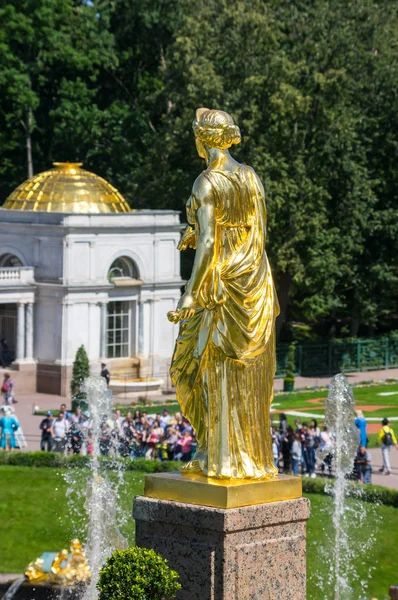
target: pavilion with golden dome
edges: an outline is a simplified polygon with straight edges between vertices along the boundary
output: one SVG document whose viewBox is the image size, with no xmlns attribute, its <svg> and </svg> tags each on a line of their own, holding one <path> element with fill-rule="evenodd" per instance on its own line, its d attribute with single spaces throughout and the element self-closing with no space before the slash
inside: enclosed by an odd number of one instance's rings
<svg viewBox="0 0 398 600">
<path fill-rule="evenodd" d="M 68 396 L 72 366 L 78 347 L 84 345 L 89 357 L 93 374 L 99 372 L 101 362 L 106 362 L 109 370 L 121 381 L 142 378 L 163 378 L 166 384 L 176 333 L 175 327 L 165 316 L 179 301 L 181 285 L 179 254 L 177 250 L 181 227 L 178 211 L 132 210 L 122 195 L 106 180 L 82 168 L 81 163 L 54 163 L 52 168 L 25 181 L 10 194 L 0 209 L 0 339 L 6 339 L 9 350 L 7 354 L 18 391 L 40 391 Z"/>
</svg>

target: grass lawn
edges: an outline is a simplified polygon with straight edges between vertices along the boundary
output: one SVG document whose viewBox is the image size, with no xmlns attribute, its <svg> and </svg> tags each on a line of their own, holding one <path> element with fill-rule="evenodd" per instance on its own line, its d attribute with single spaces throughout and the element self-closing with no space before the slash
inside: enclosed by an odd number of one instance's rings
<svg viewBox="0 0 398 600">
<path fill-rule="evenodd" d="M 81 517 L 84 495 L 76 493 L 84 487 L 84 470 L 73 469 L 74 485 L 72 485 L 70 498 L 74 500 L 72 510 L 69 510 L 66 494 L 69 486 L 63 477 L 66 470 L 58 471 L 51 468 L 32 469 L 25 467 L 1 466 L 0 479 L 3 489 L 0 499 L 0 572 L 20 573 L 28 563 L 46 550 L 56 551 L 66 546 L 71 539 L 76 536 L 83 538 L 85 523 Z M 368 570 L 374 567 L 367 591 L 363 590 L 360 583 L 354 584 L 352 598 L 387 598 L 388 586 L 396 581 L 396 562 L 394 549 L 398 544 L 398 528 L 397 509 L 365 503 L 361 503 L 366 512 L 359 518 L 356 512 L 351 512 L 349 516 L 352 521 L 352 529 L 355 533 L 356 545 L 364 549 L 370 534 L 377 536 L 377 541 L 370 550 L 360 553 L 354 565 L 358 576 L 357 581 L 368 580 Z M 333 544 L 331 520 L 332 502 L 329 497 L 309 493 L 311 504 L 311 517 L 308 523 L 308 600 L 333 600 L 332 583 L 329 579 L 331 570 L 331 559 Z M 134 544 L 134 522 L 130 515 L 134 495 L 142 493 L 144 474 L 128 471 L 125 475 L 125 484 L 121 490 L 121 511 L 126 518 L 121 530 L 130 543 Z M 351 510 L 357 501 L 349 500 Z"/>
<path fill-rule="evenodd" d="M 357 386 L 353 388 L 355 401 L 358 406 L 375 405 L 385 406 L 389 408 L 373 411 L 367 416 L 398 416 L 398 383 L 363 386 Z M 319 391 L 308 391 L 285 393 L 276 393 L 273 404 L 277 410 L 297 410 L 303 408 L 311 412 L 323 414 L 323 406 L 322 401 L 328 394 L 327 390 Z M 153 404 L 149 401 L 146 405 L 126 406 L 125 404 L 115 403 L 114 408 L 120 408 L 123 415 L 129 410 L 137 410 L 145 411 L 149 413 L 160 413 L 166 409 L 172 414 L 180 411 L 179 406 L 174 399 L 170 398 L 167 403 L 159 404 Z M 45 415 L 47 411 L 38 411 L 36 415 Z M 320 399 L 319 405 L 310 401 Z M 57 415 L 59 411 L 58 409 L 53 409 L 53 414 Z M 392 394 L 385 396 L 379 395 L 385 393 Z"/>
<path fill-rule="evenodd" d="M 351 586 L 351 600 L 368 599 L 388 600 L 388 588 L 397 581 L 396 555 L 394 549 L 398 543 L 398 510 L 390 506 L 381 506 L 349 499 L 348 504 L 349 508 L 347 518 L 354 541 L 350 546 L 354 546 L 356 558 L 354 562 L 355 576 L 348 576 Z M 334 533 L 332 525 L 333 502 L 330 497 L 317 494 L 306 494 L 311 502 L 311 516 L 308 522 L 307 537 L 307 575 L 308 579 L 307 600 L 334 600 L 333 556 L 334 542 Z M 367 545 L 372 535 L 376 539 L 367 550 Z M 366 590 L 362 587 L 361 580 L 368 583 Z M 342 558 L 343 569 L 347 562 Z M 342 599 L 346 600 L 346 595 L 341 595 Z"/>
<path fill-rule="evenodd" d="M 357 405 L 383 405 L 398 408 L 398 383 L 387 384 L 360 386 L 353 387 L 354 397 Z M 307 401 L 318 398 L 325 398 L 328 394 L 327 390 L 322 391 L 312 391 L 284 393 L 276 394 L 274 402 L 279 404 L 278 409 L 286 408 L 291 409 L 302 407 L 315 408 L 316 405 Z M 379 393 L 391 393 L 396 392 L 396 395 L 380 396 Z"/>
<path fill-rule="evenodd" d="M 82 469 L 59 470 L 51 468 L 38 468 L 0 466 L 0 478 L 2 489 L 0 496 L 0 573 L 21 573 L 28 563 L 46 551 L 57 551 L 65 547 L 75 536 L 84 539 L 85 521 L 83 507 L 85 496 L 76 492 L 85 489 L 84 482 L 86 476 Z M 123 513 L 126 517 L 125 523 L 121 528 L 122 532 L 132 544 L 134 540 L 135 530 L 134 520 L 130 518 L 134 496 L 143 492 L 143 473 L 129 471 L 124 474 L 125 484 L 122 488 L 120 505 Z M 73 506 L 71 511 L 67 498 L 67 491 L 71 486 Z M 66 472 L 73 475 L 74 484 L 67 483 L 63 476 Z"/>
</svg>

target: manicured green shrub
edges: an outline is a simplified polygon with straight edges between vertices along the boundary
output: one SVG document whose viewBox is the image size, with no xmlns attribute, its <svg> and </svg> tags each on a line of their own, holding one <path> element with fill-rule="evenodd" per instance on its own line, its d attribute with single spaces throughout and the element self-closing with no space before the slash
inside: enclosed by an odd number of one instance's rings
<svg viewBox="0 0 398 600">
<path fill-rule="evenodd" d="M 97 586 L 99 593 L 99 600 L 167 600 L 175 598 L 176 593 L 181 587 L 178 574 L 169 568 L 167 561 L 153 550 L 138 547 L 134 547 L 127 550 L 116 550 L 106 562 L 100 573 L 100 577 Z"/>
<path fill-rule="evenodd" d="M 302 477 L 303 492 L 310 493 L 325 494 L 325 484 L 331 480 L 326 480 L 322 478 L 316 478 Z"/>
<path fill-rule="evenodd" d="M 88 466 L 91 460 L 90 456 L 76 455 L 67 456 L 59 453 L 47 452 L 42 452 L 0 452 L 0 465 L 26 466 L 31 467 L 79 468 Z M 169 472 L 178 470 L 182 465 L 176 461 L 158 461 L 141 458 L 137 459 L 123 458 L 112 456 L 104 456 L 100 458 L 100 463 L 102 467 L 111 469 L 121 465 L 124 470 L 133 471 L 137 471 L 146 473 Z"/>
<path fill-rule="evenodd" d="M 89 377 L 90 373 L 89 361 L 87 353 L 83 345 L 78 348 L 73 366 L 71 385 L 72 406 L 72 410 L 75 410 L 77 406 L 82 406 L 83 410 L 87 410 L 86 395 L 81 389 L 82 384 L 87 377 Z"/>
<path fill-rule="evenodd" d="M 380 504 L 390 506 L 398 507 L 398 490 L 395 490 L 381 486 L 370 484 L 361 484 L 354 482 L 349 482 L 347 486 L 347 496 L 349 497 L 356 498 L 362 501 Z M 313 478 L 302 477 L 303 488 L 303 492 L 308 493 L 327 494 L 327 490 L 325 488 L 327 484 L 332 485 L 334 480 L 321 478 L 311 479 Z"/>
</svg>

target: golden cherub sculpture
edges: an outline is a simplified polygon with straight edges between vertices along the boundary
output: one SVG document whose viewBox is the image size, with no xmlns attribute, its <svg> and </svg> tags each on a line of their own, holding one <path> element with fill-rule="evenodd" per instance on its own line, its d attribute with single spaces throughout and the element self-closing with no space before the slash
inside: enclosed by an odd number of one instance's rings
<svg viewBox="0 0 398 600">
<path fill-rule="evenodd" d="M 276 476 L 271 443 L 270 405 L 273 397 L 273 383 L 275 371 L 275 319 L 280 312 L 270 267 L 265 250 L 266 232 L 266 213 L 264 187 L 252 168 L 236 161 L 229 153 L 229 148 L 241 140 L 240 132 L 230 115 L 222 111 L 202 108 L 197 111 L 193 126 L 198 155 L 207 161 L 207 167 L 196 180 L 186 206 L 188 225 L 178 249 L 197 248 L 191 276 L 175 311 L 168 313 L 169 320 L 181 323 L 170 372 L 182 411 L 196 429 L 198 450 L 190 463 L 183 468 L 187 472 L 202 472 L 205 476 L 225 479 L 235 478 L 262 479 Z"/>
<path fill-rule="evenodd" d="M 43 559 L 39 558 L 35 561 L 29 564 L 25 572 L 25 577 L 31 582 L 48 582 L 56 585 L 71 586 L 77 583 L 86 582 L 91 576 L 89 565 L 84 551 L 82 545 L 79 540 L 75 539 L 71 542 L 69 554 L 66 548 L 58 552 L 54 558 L 49 573 L 43 571 Z"/>
</svg>

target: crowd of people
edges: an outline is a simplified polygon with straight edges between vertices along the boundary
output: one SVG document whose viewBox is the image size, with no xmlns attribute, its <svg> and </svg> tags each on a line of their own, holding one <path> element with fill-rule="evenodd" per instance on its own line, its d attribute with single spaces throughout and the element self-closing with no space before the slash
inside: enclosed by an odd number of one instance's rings
<svg viewBox="0 0 398 600">
<path fill-rule="evenodd" d="M 332 475 L 332 465 L 335 441 L 334 437 L 325 425 L 320 430 L 316 419 L 312 419 L 309 424 L 296 419 L 293 427 L 289 425 L 285 414 L 281 412 L 279 427 L 272 427 L 272 446 L 275 465 L 279 472 L 305 475 L 315 478 L 317 470 L 324 474 Z M 368 448 L 367 423 L 362 411 L 358 409 L 355 424 L 359 431 L 359 444 L 351 475 L 352 479 L 365 483 L 372 483 L 372 458 Z M 379 471 L 391 475 L 390 450 L 394 445 L 398 450 L 398 444 L 393 430 L 390 426 L 387 417 L 382 422 L 382 426 L 377 437 L 376 445 L 381 445 L 383 464 Z"/>
<path fill-rule="evenodd" d="M 316 478 L 317 458 L 316 450 L 319 449 L 324 457 L 319 463 L 321 471 L 331 473 L 332 463 L 332 456 L 334 440 L 326 426 L 320 429 L 316 419 L 312 419 L 309 423 L 305 422 L 301 423 L 299 419 L 296 419 L 293 427 L 289 425 L 285 414 L 281 412 L 279 426 L 272 426 L 272 447 L 275 465 L 279 471 L 288 474 L 292 473 L 295 475 L 303 474 L 313 478 Z"/>
<path fill-rule="evenodd" d="M 179 412 L 171 416 L 166 408 L 162 413 L 151 416 L 137 409 L 134 413 L 129 410 L 124 418 L 119 410 L 115 410 L 112 417 L 102 422 L 98 434 L 99 453 L 103 455 L 116 454 L 124 457 L 166 460 L 189 461 L 196 448 L 197 443 L 191 424 Z M 94 449 L 94 436 L 93 425 L 89 412 L 84 413 L 79 406 L 72 414 L 66 409 L 66 405 L 62 404 L 58 415 L 55 418 L 50 410 L 40 424 L 41 434 L 41 449 L 45 451 L 52 451 L 73 454 L 92 454 Z"/>
<path fill-rule="evenodd" d="M 179 412 L 172 416 L 167 409 L 160 414 L 152 415 L 138 410 L 130 411 L 123 417 L 117 408 L 110 419 L 102 421 L 98 437 L 99 451 L 102 455 L 117 455 L 125 457 L 183 461 L 188 462 L 194 454 L 197 444 L 194 432 L 190 423 Z M 293 427 L 289 425 L 285 413 L 280 413 L 279 427 L 272 426 L 272 448 L 275 465 L 279 472 L 286 474 L 303 475 L 315 478 L 318 473 L 331 475 L 335 440 L 325 424 L 321 429 L 314 418 L 308 423 L 296 419 Z M 94 437 L 93 426 L 89 412 L 84 413 L 79 406 L 72 414 L 62 403 L 59 413 L 55 418 L 50 410 L 40 424 L 42 450 L 60 452 L 70 454 L 92 454 Z M 352 478 L 365 483 L 371 483 L 372 467 L 371 454 L 367 448 L 366 421 L 359 410 L 356 424 L 360 433 L 360 443 L 353 467 Z M 389 451 L 393 444 L 398 447 L 393 430 L 389 427 L 388 420 L 384 418 L 377 442 L 382 444 L 383 466 L 380 470 L 387 474 L 391 473 L 389 458 Z"/>
<path fill-rule="evenodd" d="M 143 457 L 149 459 L 189 461 L 195 452 L 197 443 L 191 423 L 179 413 L 171 415 L 167 409 L 160 414 L 153 415 L 137 410 L 122 416 L 120 410 L 115 410 L 113 416 L 102 423 L 99 434 L 99 452 L 104 455 L 111 454 L 134 458 Z M 285 413 L 280 413 L 278 426 L 272 426 L 272 448 L 275 465 L 280 473 L 317 477 L 317 473 L 332 475 L 334 437 L 325 426 L 319 427 L 316 419 L 301 423 L 299 419 L 295 419 L 294 426 L 289 425 Z M 41 436 L 41 450 L 75 454 L 92 454 L 94 438 L 93 427 L 89 412 L 84 412 L 79 406 L 72 414 L 63 403 L 56 418 L 50 410 L 40 424 Z M 25 447 L 26 443 L 12 405 L 16 401 L 14 383 L 9 373 L 5 373 L 1 389 L 3 400 L 0 415 L 0 449 L 11 449 Z M 372 473 L 372 457 L 368 449 L 367 422 L 361 410 L 357 410 L 356 425 L 359 431 L 359 446 L 353 467 L 352 478 L 365 483 L 371 483 Z M 379 471 L 387 475 L 391 474 L 390 450 L 394 446 L 398 449 L 397 440 L 387 418 L 384 418 L 375 445 L 381 445 L 383 463 Z M 110 374 L 105 365 L 101 364 L 101 374 L 109 384 Z"/>
</svg>

